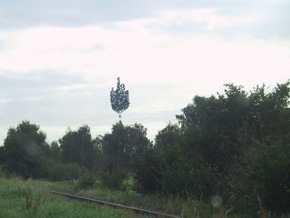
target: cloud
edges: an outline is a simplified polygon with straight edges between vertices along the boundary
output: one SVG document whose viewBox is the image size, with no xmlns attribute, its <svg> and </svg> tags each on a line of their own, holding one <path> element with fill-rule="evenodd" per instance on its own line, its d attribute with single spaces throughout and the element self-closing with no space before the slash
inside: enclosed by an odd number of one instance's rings
<svg viewBox="0 0 290 218">
<path fill-rule="evenodd" d="M 196 1 L 184 0 L 137 0 L 133 2 L 128 0 L 111 1 L 107 2 L 100 0 L 86 0 L 82 1 L 76 0 L 67 0 L 59 1 L 55 0 L 47 1 L 19 0 L 16 4 L 12 4 L 8 0 L 1 1 L 0 16 L 0 28 L 3 30 L 14 30 L 31 28 L 35 28 L 43 26 L 75 28 L 86 26 L 95 26 L 110 27 L 113 23 L 117 22 L 152 19 L 162 16 L 163 22 L 170 22 L 178 27 L 184 25 L 184 21 L 196 22 L 208 30 L 222 29 L 232 27 L 237 24 L 240 26 L 245 27 L 262 17 L 261 23 L 251 29 L 256 34 L 265 37 L 273 34 L 279 37 L 289 36 L 289 32 L 285 26 L 290 16 L 286 9 L 289 8 L 289 1 L 285 0 L 276 1 L 270 0 L 266 1 L 260 0 L 243 0 L 245 1 L 237 0 L 232 1 L 224 0 L 215 1 L 211 0 Z"/>
<path fill-rule="evenodd" d="M 59 113 L 64 113 L 66 112 L 58 109 L 63 109 L 65 102 L 69 102 L 67 98 L 73 93 L 80 92 L 83 94 L 82 90 L 87 89 L 86 85 L 81 76 L 66 75 L 59 72 L 51 72 L 36 73 L 28 73 L 24 75 L 20 75 L 18 74 L 14 75 L 10 73 L 8 74 L 1 74 L 1 89 L 2 97 L 7 100 L 1 104 L 2 112 L 7 114 L 7 117 L 2 120 L 3 124 L 10 121 L 9 115 L 15 116 L 20 115 L 35 117 L 42 116 L 48 122 L 51 116 L 44 116 L 45 115 L 53 114 L 54 112 Z"/>
<path fill-rule="evenodd" d="M 261 10 L 259 1 L 245 5 L 239 0 L 237 5 L 244 5 L 241 9 L 228 1 L 220 1 L 216 5 L 209 1 L 198 2 L 194 1 L 184 1 L 182 5 L 175 1 L 168 3 L 158 1 L 156 9 L 152 0 L 148 0 L 148 5 L 142 0 L 143 8 L 139 6 L 133 11 L 137 3 L 129 5 L 129 1 L 123 1 L 121 8 L 109 7 L 106 12 L 101 12 L 101 8 L 107 8 L 107 1 L 97 7 L 92 1 L 86 0 L 83 4 L 79 1 L 70 1 L 71 5 L 66 9 L 66 1 L 52 1 L 39 1 L 34 6 L 33 1 L 25 1 L 35 10 L 30 16 L 23 5 L 10 5 L 13 10 L 19 10 L 19 14 L 27 16 L 23 18 L 23 29 L 15 24 L 19 18 L 15 15 L 11 17 L 0 9 L 0 16 L 4 14 L 8 19 L 0 20 L 0 27 L 6 21 L 14 24 L 15 28 L 0 29 L 0 111 L 2 126 L 16 125 L 26 119 L 39 125 L 47 134 L 50 140 L 56 140 L 63 135 L 67 127 L 77 128 L 81 125 L 88 124 L 96 135 L 110 131 L 112 125 L 118 120 L 118 115 L 110 108 L 109 91 L 116 83 L 116 78 L 120 76 L 130 93 L 131 106 L 124 112 L 123 119 L 125 124 L 141 123 L 147 128 L 151 138 L 169 121 L 175 121 L 175 115 L 192 100 L 194 95 L 211 95 L 218 91 L 222 92 L 224 83 L 234 83 L 250 89 L 257 84 L 283 82 L 289 78 L 290 62 L 290 43 L 281 37 L 269 37 L 281 34 L 281 30 L 269 35 L 264 35 L 268 30 L 259 36 L 253 28 L 258 27 L 265 30 L 262 23 L 279 12 L 278 5 L 274 12 L 269 9 L 270 3 Z M 283 21 L 287 15 L 277 15 L 278 19 L 272 22 L 272 28 L 279 19 L 279 28 L 285 27 Z M 102 13 L 107 15 L 98 20 Z M 87 13 L 88 5 L 92 6 Z M 56 10 L 51 10 L 55 4 Z M 94 10 L 99 11 L 95 16 Z M 115 4 L 121 5 L 120 1 Z M 154 8 L 150 13 L 150 8 Z"/>
<path fill-rule="evenodd" d="M 20 0 L 12 5 L 10 1 L 4 0 L 1 1 L 0 18 L 6 18 L 4 19 L 0 19 L 0 28 L 11 30 L 43 26 L 52 26 L 57 27 L 61 26 L 70 27 L 76 27 L 98 25 L 104 26 L 111 22 L 123 20 L 129 20 L 148 16 L 158 12 L 160 10 L 168 5 L 167 1 L 139 0 L 135 1 L 125 0 L 112 1 L 94 0 L 64 0 L 60 1 L 56 0 L 44 1 L 24 0 Z"/>
<path fill-rule="evenodd" d="M 184 33 L 177 35 L 172 34 L 165 29 L 167 25 L 183 24 L 187 22 L 200 22 L 205 28 L 209 27 L 214 29 L 224 28 L 231 26 L 249 25 L 253 22 L 257 22 L 256 17 L 249 15 L 233 17 L 218 15 L 217 11 L 212 9 L 201 9 L 203 10 L 169 11 L 157 18 L 120 22 L 116 22 L 110 29 L 99 26 L 72 28 L 46 27 L 10 32 L 5 32 L 0 35 L 0 39 L 4 40 L 8 46 L 0 55 L 1 61 L 0 70 L 23 72 L 50 70 L 78 74 L 82 74 L 88 83 L 94 83 L 101 77 L 105 80 L 122 76 L 129 83 L 149 82 L 154 83 L 182 82 L 186 76 L 187 81 L 205 80 L 218 74 L 225 78 L 236 81 L 243 81 L 244 76 L 239 76 L 251 71 L 264 72 L 269 76 L 276 68 L 284 72 L 288 65 L 289 45 L 276 43 L 276 41 L 256 39 L 252 36 L 242 35 L 226 39 L 218 32 L 208 30 L 197 33 Z M 216 24 L 211 22 L 216 20 Z"/>
<path fill-rule="evenodd" d="M 213 30 L 227 28 L 233 26 L 249 25 L 256 22 L 261 17 L 257 14 L 249 14 L 240 16 L 236 16 L 222 15 L 218 14 L 218 10 L 215 8 L 207 8 L 205 9 L 199 9 L 183 10 L 175 11 L 177 10 L 166 11 L 161 17 L 159 21 L 160 25 L 175 25 L 177 26 L 184 25 L 184 23 L 194 23 L 202 25 L 204 29 L 209 30 Z"/>
</svg>

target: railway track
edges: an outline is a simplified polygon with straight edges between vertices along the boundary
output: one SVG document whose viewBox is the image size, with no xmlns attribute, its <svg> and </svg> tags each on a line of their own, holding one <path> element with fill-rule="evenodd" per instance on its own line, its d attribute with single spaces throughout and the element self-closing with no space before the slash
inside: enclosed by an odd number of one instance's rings
<svg viewBox="0 0 290 218">
<path fill-rule="evenodd" d="M 67 193 L 60 192 L 54 191 L 50 191 L 50 193 L 57 195 L 63 196 L 63 197 L 80 201 L 98 204 L 100 205 L 107 206 L 118 209 L 123 209 L 132 211 L 135 213 L 152 216 L 166 218 L 183 218 L 179 216 L 178 216 L 151 210 L 139 208 L 137 207 L 128 206 L 120 204 L 110 202 L 97 199 L 90 198 Z"/>
</svg>

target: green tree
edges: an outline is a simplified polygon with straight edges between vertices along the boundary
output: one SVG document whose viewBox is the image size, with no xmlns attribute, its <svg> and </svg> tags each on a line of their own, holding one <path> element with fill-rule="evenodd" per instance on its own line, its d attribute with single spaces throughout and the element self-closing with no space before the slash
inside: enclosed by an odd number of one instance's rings
<svg viewBox="0 0 290 218">
<path fill-rule="evenodd" d="M 60 146 L 59 146 L 57 141 L 53 141 L 50 146 L 51 159 L 58 161 L 62 160 L 61 159 L 61 150 Z"/>
<path fill-rule="evenodd" d="M 46 142 L 46 135 L 41 131 L 39 125 L 32 124 L 28 121 L 24 121 L 15 128 L 10 128 L 4 141 L 4 145 L 5 161 L 4 168 L 10 173 L 15 173 L 25 178 L 31 177 L 36 178 L 44 176 L 42 171 L 41 173 L 41 162 L 42 158 L 49 156 L 49 146 Z"/>
<path fill-rule="evenodd" d="M 63 162 L 68 163 L 76 163 L 83 167 L 90 169 L 92 168 L 94 159 L 94 141 L 93 141 L 91 136 L 90 129 L 87 125 L 80 127 L 77 131 L 73 131 L 69 129 L 65 135 L 59 140 L 61 152 L 61 157 Z"/>
<path fill-rule="evenodd" d="M 5 162 L 5 158 L 4 147 L 0 146 L 0 165 L 4 163 Z"/>
<path fill-rule="evenodd" d="M 228 84 L 224 95 L 218 94 L 218 97 L 212 96 L 208 98 L 204 97 L 195 96 L 193 100 L 193 104 L 188 105 L 186 108 L 182 109 L 183 113 L 182 115 L 177 115 L 178 120 L 184 133 L 186 144 L 187 153 L 196 159 L 201 161 L 208 166 L 217 167 L 221 172 L 228 170 L 239 155 L 241 147 L 237 143 L 237 139 L 240 129 L 245 123 L 247 112 L 247 94 L 242 89 L 242 87 L 238 87 L 231 84 Z"/>
<path fill-rule="evenodd" d="M 151 193 L 158 192 L 175 194 L 185 190 L 186 186 L 183 180 L 184 176 L 189 176 L 180 168 L 182 167 L 186 168 L 183 164 L 186 160 L 183 155 L 181 149 L 181 133 L 180 128 L 176 125 L 169 123 L 163 130 L 159 131 L 155 139 L 155 146 L 147 149 L 146 150 L 143 155 L 137 158 L 134 163 L 134 177 L 136 189 L 140 192 L 147 193 Z M 184 173 L 181 178 L 179 173 Z"/>
<path fill-rule="evenodd" d="M 280 142 L 273 142 L 268 144 L 257 142 L 255 142 L 251 148 L 246 152 L 245 157 L 241 163 L 237 164 L 231 176 L 231 193 L 233 197 L 232 205 L 236 210 L 253 214 L 261 209 L 261 207 L 277 214 L 285 213 L 289 213 L 290 197 L 290 170 L 289 172 L 290 164 L 290 147 L 288 143 Z"/>
<path fill-rule="evenodd" d="M 177 194 L 183 196 L 189 196 L 197 198 L 201 196 L 208 197 L 215 191 L 218 184 L 218 178 L 214 168 L 196 163 L 187 152 L 184 141 L 184 136 L 182 130 L 178 125 L 169 123 L 166 127 L 157 134 L 155 141 L 155 146 L 146 150 L 146 152 L 135 161 L 134 167 L 135 171 L 134 175 L 137 191 L 148 193 L 153 192 L 157 192 L 165 194 Z"/>
<path fill-rule="evenodd" d="M 134 175 L 135 187 L 138 192 L 145 193 L 150 193 L 161 192 L 162 188 L 162 183 L 163 179 L 161 170 L 162 168 L 162 161 L 161 156 L 159 152 L 157 152 L 157 149 L 153 147 L 146 149 L 143 155 L 135 159 L 134 164 Z"/>
<path fill-rule="evenodd" d="M 119 166 L 131 172 L 132 166 L 132 160 L 143 153 L 145 149 L 151 145 L 150 141 L 147 137 L 147 130 L 140 124 L 136 124 L 129 126 L 124 126 L 121 121 L 112 126 L 112 132 L 103 136 L 101 144 L 101 150 L 103 154 L 106 158 L 106 167 L 110 172 L 114 167 Z"/>
<path fill-rule="evenodd" d="M 288 144 L 290 135 L 289 87 L 289 83 L 279 84 L 270 92 L 266 92 L 265 86 L 258 87 L 249 93 L 245 93 L 242 86 L 236 86 L 232 84 L 225 85 L 224 93 L 208 97 L 194 96 L 193 103 L 182 109 L 183 114 L 177 116 L 180 126 L 170 124 L 157 134 L 155 141 L 155 147 L 148 149 L 135 163 L 135 177 L 137 188 L 142 191 L 149 192 L 179 193 L 186 189 L 187 193 L 196 197 L 201 195 L 207 198 L 214 194 L 219 193 L 226 199 L 230 197 L 228 192 L 231 188 L 226 178 L 231 175 L 239 164 L 249 164 L 245 159 L 249 150 L 253 149 L 256 141 L 266 144 Z M 263 196 L 268 196 L 268 186 L 257 180 L 253 180 L 256 186 L 264 190 Z M 286 183 L 287 173 L 283 171 L 279 176 L 281 185 Z M 254 176 L 258 167 L 252 172 Z M 282 180 L 282 174 L 286 176 Z M 253 169 L 250 163 L 249 168 Z M 244 181 L 239 177 L 239 181 Z M 282 162 L 283 158 L 278 160 Z"/>
<path fill-rule="evenodd" d="M 281 140 L 287 136 L 289 137 L 289 119 L 287 118 L 290 109 L 286 107 L 289 105 L 289 82 L 282 84 L 278 84 L 276 88 L 271 92 L 267 93 L 264 86 L 256 88 L 248 94 L 243 89 L 243 87 L 230 84 L 225 85 L 224 94 L 219 94 L 215 96 L 206 97 L 194 96 L 193 103 L 182 109 L 183 114 L 176 116 L 184 134 L 187 150 L 187 154 L 192 155 L 195 159 L 199 159 L 205 163 L 218 168 L 221 172 L 229 170 L 240 157 L 243 152 L 247 149 L 253 140 L 266 141 L 273 138 Z"/>
<path fill-rule="evenodd" d="M 176 124 L 169 123 L 165 128 L 158 132 L 158 133 L 155 138 L 155 146 L 161 149 L 169 147 L 173 145 L 180 145 L 180 147 L 183 143 L 183 133 L 180 127 Z"/>
<path fill-rule="evenodd" d="M 258 204 L 257 196 L 260 196 L 261 201 L 264 206 L 273 211 L 285 211 L 285 204 L 277 204 L 274 202 L 280 202 L 277 196 L 281 195 L 281 199 L 288 204 L 287 198 L 289 198 L 285 184 L 289 181 L 289 176 L 282 165 L 287 166 L 288 162 L 285 158 L 288 154 L 288 147 L 290 136 L 290 112 L 289 107 L 290 87 L 290 81 L 283 84 L 279 84 L 271 91 L 266 90 L 265 85 L 261 87 L 258 86 L 249 93 L 246 93 L 241 86 L 227 85 L 224 94 L 210 97 L 203 97 L 195 96 L 192 103 L 182 110 L 183 114 L 177 116 L 184 137 L 183 142 L 183 146 L 186 151 L 185 155 L 193 160 L 193 169 L 198 172 L 204 172 L 201 168 L 211 169 L 215 176 L 210 178 L 223 178 L 215 189 L 223 193 L 233 190 L 231 193 L 239 199 L 234 207 L 245 211 L 248 206 L 248 210 L 257 211 Z M 233 177 L 235 182 L 228 182 L 226 178 L 230 178 Z M 205 179 L 204 184 L 209 180 Z M 229 197 L 229 193 L 225 194 Z"/>
<path fill-rule="evenodd" d="M 120 79 L 118 76 L 117 81 L 117 87 L 115 91 L 113 87 L 111 90 L 110 95 L 111 106 L 114 111 L 118 113 L 120 118 L 121 118 L 121 113 L 126 110 L 129 106 L 130 105 L 129 98 L 129 91 L 127 90 L 125 90 L 125 85 L 120 83 Z"/>
<path fill-rule="evenodd" d="M 261 141 L 267 140 L 271 138 L 277 140 L 284 138 L 289 135 L 289 112 L 290 83 L 290 79 L 289 81 L 283 84 L 277 84 L 277 85 L 272 92 L 267 92 L 264 84 L 262 87 L 257 86 L 254 90 L 249 97 L 250 105 L 251 105 L 250 112 L 248 120 L 252 131 L 251 134 L 252 136 Z"/>
</svg>

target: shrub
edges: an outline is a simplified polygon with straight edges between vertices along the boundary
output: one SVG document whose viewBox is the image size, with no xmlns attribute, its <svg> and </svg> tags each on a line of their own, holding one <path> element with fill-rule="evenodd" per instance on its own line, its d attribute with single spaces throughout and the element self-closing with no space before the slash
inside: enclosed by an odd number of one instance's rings
<svg viewBox="0 0 290 218">
<path fill-rule="evenodd" d="M 113 168 L 111 172 L 109 171 L 104 171 L 101 175 L 101 181 L 103 185 L 109 188 L 118 189 L 122 189 L 124 188 L 123 185 L 124 180 L 128 177 L 127 176 L 126 172 L 122 168 L 117 166 L 118 167 Z"/>
<path fill-rule="evenodd" d="M 78 181 L 77 187 L 80 188 L 87 188 L 91 187 L 95 184 L 96 180 L 96 176 L 91 172 L 86 170 L 80 177 Z"/>
<path fill-rule="evenodd" d="M 42 173 L 42 177 L 46 178 L 53 181 L 66 180 L 78 179 L 80 176 L 80 170 L 81 172 L 79 165 L 75 163 L 69 163 L 65 164 L 51 159 L 43 159 L 41 163 Z"/>
<path fill-rule="evenodd" d="M 247 153 L 243 164 L 234 176 L 233 192 L 235 207 L 243 211 L 249 210 L 254 211 L 261 210 L 265 208 L 269 211 L 278 213 L 289 212 L 290 198 L 290 170 L 289 172 L 290 165 L 290 161 L 289 157 L 290 153 L 290 148 L 287 144 L 279 143 L 272 143 L 268 144 L 262 143 L 256 143 Z"/>
<path fill-rule="evenodd" d="M 154 148 L 150 148 L 145 151 L 143 156 L 138 157 L 134 162 L 134 184 L 135 188 L 138 192 L 145 193 L 153 193 L 161 190 L 161 186 L 162 176 L 160 172 L 161 168 L 161 163 L 160 161 L 161 159 L 159 155 L 155 150 Z"/>
</svg>

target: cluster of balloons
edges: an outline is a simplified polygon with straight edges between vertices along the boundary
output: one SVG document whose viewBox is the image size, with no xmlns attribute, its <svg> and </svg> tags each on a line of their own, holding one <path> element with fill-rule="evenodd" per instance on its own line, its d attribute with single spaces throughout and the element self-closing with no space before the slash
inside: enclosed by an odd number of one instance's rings
<svg viewBox="0 0 290 218">
<path fill-rule="evenodd" d="M 114 111 L 118 113 L 120 118 L 121 118 L 121 113 L 126 110 L 129 106 L 130 105 L 129 98 L 129 91 L 127 90 L 125 90 L 125 85 L 120 83 L 120 77 L 118 77 L 117 80 L 117 87 L 115 91 L 113 87 L 111 90 L 110 95 L 111 106 Z"/>
</svg>

